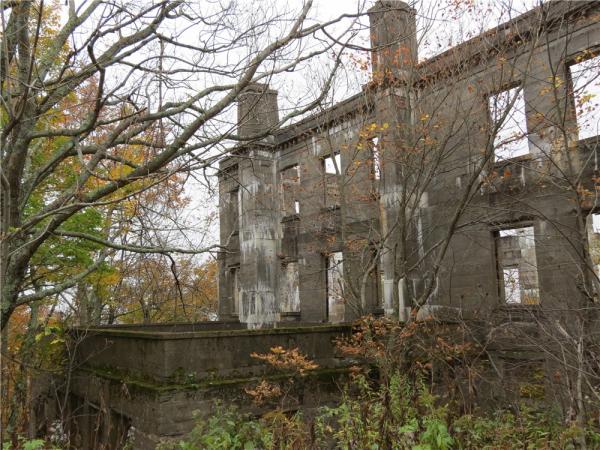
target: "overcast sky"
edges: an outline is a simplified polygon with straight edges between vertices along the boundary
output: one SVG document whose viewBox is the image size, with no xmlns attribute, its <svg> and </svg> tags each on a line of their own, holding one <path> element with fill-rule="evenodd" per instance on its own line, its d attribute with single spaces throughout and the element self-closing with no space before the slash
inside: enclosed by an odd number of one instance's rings
<svg viewBox="0 0 600 450">
<path fill-rule="evenodd" d="M 409 3 L 416 9 L 420 59 L 428 58 L 526 11 L 535 5 L 540 0 L 416 0 Z M 323 78 L 333 63 L 331 58 L 324 56 L 319 59 L 303 65 L 302 70 L 296 73 L 287 73 L 272 80 L 272 84 L 279 92 L 279 101 L 282 117 L 286 110 L 314 97 L 315 87 Z M 204 222 L 216 211 L 217 199 L 215 195 L 210 196 L 198 181 L 191 180 L 185 189 L 192 201 L 187 209 L 181 212 L 181 223 L 186 222 L 195 228 L 204 228 Z M 367 58 L 367 53 L 348 52 L 344 58 L 344 65 L 336 82 L 333 96 L 336 102 L 359 91 L 368 78 L 368 73 L 357 69 L 355 58 Z M 368 8 L 374 4 L 374 0 L 315 0 L 311 19 L 322 22 L 336 18 L 342 14 L 355 14 Z M 261 9 L 292 13 L 301 9 L 303 0 L 237 0 L 235 7 L 252 15 L 261 14 Z M 218 221 L 215 220 L 210 228 L 212 232 L 208 235 L 197 232 L 189 234 L 195 246 L 213 244 L 218 238 Z M 369 43 L 368 20 L 364 16 L 360 21 L 363 30 L 353 38 L 353 42 L 366 47 Z M 200 31 L 194 29 L 193 23 L 181 37 L 195 44 L 203 38 Z M 220 3 L 205 0 L 192 0 L 191 3 L 201 14 Z M 352 21 L 348 19 L 332 29 L 331 33 L 340 32 Z M 198 78 L 198 85 L 212 82 Z M 195 174 L 197 180 L 202 180 L 202 174 Z M 265 45 L 264 41 L 256 45 Z"/>
<path fill-rule="evenodd" d="M 420 59 L 425 59 L 441 52 L 482 32 L 525 12 L 538 4 L 539 0 L 417 0 L 409 3 L 417 10 L 419 49 Z M 285 78 L 280 77 L 275 86 L 279 91 L 279 101 L 281 109 L 298 103 L 303 96 L 311 89 L 311 77 L 317 77 L 320 70 L 313 64 L 301 74 L 286 74 Z M 333 19 L 345 13 L 351 14 L 374 4 L 374 0 L 314 0 L 314 17 L 321 21 Z M 216 198 L 208 199 L 196 184 L 191 183 L 187 191 L 193 200 L 186 212 L 190 220 L 201 221 L 210 209 L 216 209 Z M 358 91 L 369 76 L 350 65 L 345 67 L 336 95 L 337 101 Z M 215 242 L 218 238 L 218 223 L 214 221 L 211 235 L 203 237 L 204 243 Z M 290 0 L 281 3 L 292 9 L 301 8 L 302 0 Z M 369 35 L 366 31 L 356 38 L 361 45 L 368 45 Z"/>
</svg>

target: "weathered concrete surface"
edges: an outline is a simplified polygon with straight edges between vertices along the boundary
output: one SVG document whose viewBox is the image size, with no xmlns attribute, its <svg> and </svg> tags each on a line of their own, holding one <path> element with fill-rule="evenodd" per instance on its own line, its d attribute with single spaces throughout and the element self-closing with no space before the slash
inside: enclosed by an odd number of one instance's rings
<svg viewBox="0 0 600 450">
<path fill-rule="evenodd" d="M 229 323 L 206 323 L 207 331 L 201 331 L 204 324 L 148 326 L 152 331 L 144 331 L 144 327 L 120 326 L 74 331 L 76 368 L 70 379 L 70 404 L 67 416 L 72 416 L 69 432 L 77 448 L 118 449 L 127 439 L 134 449 L 153 450 L 160 441 L 180 439 L 194 427 L 198 416 L 207 416 L 215 412 L 216 400 L 225 405 L 237 405 L 244 413 L 261 414 L 269 408 L 254 406 L 245 390 L 263 379 L 274 381 L 287 379 L 289 375 L 272 371 L 261 362 L 249 356 L 253 352 L 266 352 L 274 345 L 299 349 L 320 366 L 294 382 L 289 402 L 283 405 L 291 411 L 299 409 L 308 410 L 321 406 L 334 404 L 340 399 L 340 388 L 347 380 L 352 365 L 365 363 L 341 357 L 335 346 L 336 339 L 351 334 L 350 325 L 295 325 L 287 328 L 254 330 L 232 329 Z M 544 363 L 543 352 L 528 344 L 527 337 L 534 338 L 538 330 L 529 320 L 531 313 L 542 319 L 541 312 L 533 307 L 527 310 L 497 316 L 489 323 L 468 320 L 468 335 L 464 336 L 464 323 L 457 323 L 455 314 L 449 314 L 454 320 L 445 322 L 443 326 L 456 327 L 456 342 L 477 342 L 488 350 L 481 354 L 483 372 L 464 385 L 470 399 L 480 401 L 483 408 L 511 400 L 506 397 L 515 393 L 503 388 L 510 378 L 517 387 L 522 377 L 526 382 L 527 374 L 518 372 L 525 362 L 535 371 Z M 436 389 L 444 389 L 444 385 L 435 381 Z"/>
<path fill-rule="evenodd" d="M 81 341 L 77 347 L 77 362 L 89 369 L 107 368 L 158 382 L 183 379 L 194 381 L 259 376 L 265 373 L 265 365 L 250 356 L 252 352 L 267 353 L 271 347 L 299 348 L 322 367 L 335 368 L 341 361 L 334 352 L 333 339 L 349 332 L 349 325 L 291 325 L 283 328 L 250 330 L 244 328 L 200 331 L 183 331 L 131 330 L 126 328 L 112 327 L 79 331 Z M 208 328 L 214 327 L 209 321 Z"/>
<path fill-rule="evenodd" d="M 299 403 L 290 408 L 309 408 L 333 402 L 339 395 L 337 384 L 347 373 L 351 361 L 341 357 L 335 349 L 335 340 L 350 333 L 350 325 L 301 325 L 272 329 L 248 330 L 237 322 L 237 328 L 230 323 L 217 323 L 144 326 L 116 326 L 74 331 L 76 368 L 71 380 L 71 413 L 74 418 L 70 434 L 85 448 L 103 445 L 115 449 L 126 433 L 133 436 L 134 449 L 153 449 L 160 439 L 182 436 L 194 427 L 196 413 L 207 415 L 214 411 L 215 401 L 238 405 L 245 411 L 254 411 L 254 407 L 243 388 L 254 385 L 262 377 L 278 379 L 287 377 L 249 355 L 254 352 L 267 354 L 272 347 L 297 348 L 318 364 L 319 368 L 297 384 Z"/>
</svg>

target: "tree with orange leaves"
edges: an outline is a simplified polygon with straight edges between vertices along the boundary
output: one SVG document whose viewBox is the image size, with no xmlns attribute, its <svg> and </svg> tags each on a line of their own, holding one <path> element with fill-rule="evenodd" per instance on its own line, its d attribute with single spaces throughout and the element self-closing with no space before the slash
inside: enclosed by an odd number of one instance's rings
<svg viewBox="0 0 600 450">
<path fill-rule="evenodd" d="M 77 302 L 85 297 L 123 301 L 117 296 L 110 298 L 106 288 L 128 280 L 115 275 L 116 262 L 131 254 L 143 255 L 138 264 L 155 275 L 164 270 L 164 263 L 148 262 L 149 255 L 162 255 L 172 265 L 176 255 L 208 254 L 221 248 L 216 245 L 191 244 L 191 240 L 173 240 L 168 231 L 180 226 L 163 213 L 177 211 L 183 205 L 182 182 L 193 174 L 208 171 L 226 149 L 240 140 L 228 112 L 246 87 L 292 70 L 315 56 L 332 50 L 333 44 L 323 42 L 317 46 L 302 46 L 303 40 L 333 24 L 308 21 L 311 1 L 294 10 L 278 11 L 265 4 L 260 14 L 236 3 L 214 4 L 209 8 L 180 0 L 163 0 L 137 3 L 118 1 L 65 2 L 29 1 L 1 2 L 0 14 L 0 327 L 3 331 L 2 354 L 8 354 L 8 333 L 11 317 L 24 311 L 32 318 L 48 301 L 63 313 L 69 308 L 82 312 Z M 290 113 L 282 122 L 316 107 L 331 83 Z M 188 266 L 191 299 L 184 302 L 206 302 L 193 294 L 205 276 Z M 163 304 L 180 305 L 182 296 L 168 295 Z M 191 26 L 197 27 L 198 37 L 190 42 L 188 33 Z M 28 324 L 26 328 L 34 337 L 41 324 Z M 213 299 L 210 288 L 202 289 L 202 296 Z M 184 291 L 179 280 L 175 287 L 179 294 Z M 264 135 L 247 136 L 249 140 L 263 139 Z M 53 312 L 52 305 L 44 314 L 46 320 Z M 7 391 L 2 389 L 2 404 L 7 400 Z M 182 318 L 179 311 L 170 318 Z"/>
</svg>

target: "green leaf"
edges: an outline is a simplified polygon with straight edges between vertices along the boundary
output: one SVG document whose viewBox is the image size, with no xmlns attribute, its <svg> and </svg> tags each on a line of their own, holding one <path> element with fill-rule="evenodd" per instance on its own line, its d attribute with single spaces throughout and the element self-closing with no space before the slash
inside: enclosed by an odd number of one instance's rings
<svg viewBox="0 0 600 450">
<path fill-rule="evenodd" d="M 412 433 L 417 431 L 418 429 L 418 422 L 416 418 L 411 418 L 409 422 L 399 428 L 399 432 L 402 433 Z"/>
<path fill-rule="evenodd" d="M 45 443 L 44 441 L 39 439 L 24 441 L 22 445 L 23 450 L 36 450 L 44 447 Z"/>
</svg>

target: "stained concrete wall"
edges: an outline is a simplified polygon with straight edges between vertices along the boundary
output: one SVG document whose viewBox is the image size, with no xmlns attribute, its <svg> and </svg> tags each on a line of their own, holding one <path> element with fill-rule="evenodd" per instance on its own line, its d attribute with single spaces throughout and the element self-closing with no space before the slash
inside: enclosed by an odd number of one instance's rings
<svg viewBox="0 0 600 450">
<path fill-rule="evenodd" d="M 281 373 L 250 355 L 254 352 L 267 354 L 272 347 L 296 348 L 319 365 L 317 370 L 295 383 L 294 398 L 300 399 L 300 403 L 290 404 L 291 408 L 311 408 L 335 402 L 340 397 L 339 384 L 348 373 L 353 361 L 342 358 L 335 346 L 336 339 L 349 335 L 351 328 L 347 325 L 305 325 L 263 330 L 248 330 L 239 323 L 202 323 L 152 326 L 118 326 L 73 330 L 75 368 L 70 378 L 70 415 L 74 418 L 69 431 L 74 442 L 78 442 L 81 448 L 118 448 L 126 435 L 133 449 L 154 449 L 160 440 L 181 438 L 195 426 L 197 415 L 206 416 L 215 411 L 215 401 L 230 405 L 237 404 L 243 412 L 260 413 L 243 389 L 255 386 L 262 377 L 281 377 Z"/>
<path fill-rule="evenodd" d="M 291 325 L 277 329 L 248 330 L 239 326 L 235 329 L 228 324 L 220 324 L 224 329 L 214 329 L 215 325 L 208 322 L 206 328 L 200 325 L 193 331 L 188 331 L 184 328 L 164 329 L 131 329 L 119 327 L 111 327 L 78 331 L 77 364 L 87 368 L 101 370 L 105 368 L 124 374 L 143 377 L 148 382 L 174 382 L 182 379 L 197 382 L 215 379 L 258 376 L 264 374 L 265 368 L 263 363 L 250 356 L 252 352 L 267 353 L 271 347 L 299 348 L 323 368 L 336 368 L 341 362 L 334 351 L 334 339 L 350 332 L 349 325 Z"/>
<path fill-rule="evenodd" d="M 294 325 L 276 329 L 247 330 L 238 322 L 237 327 L 230 323 L 181 324 L 149 326 L 114 326 L 72 330 L 75 360 L 69 379 L 70 393 L 68 411 L 63 411 L 64 416 L 73 418 L 67 429 L 76 448 L 120 449 L 125 441 L 135 450 L 150 450 L 166 440 L 177 442 L 193 429 L 199 418 L 209 416 L 217 411 L 217 403 L 238 406 L 242 412 L 259 415 L 269 410 L 270 405 L 255 406 L 244 389 L 255 387 L 260 380 L 280 381 L 288 379 L 290 374 L 278 372 L 249 354 L 253 352 L 265 353 L 275 345 L 297 349 L 318 364 L 318 368 L 294 379 L 283 406 L 291 411 L 302 408 L 308 415 L 315 407 L 336 404 L 342 394 L 341 389 L 356 366 L 365 362 L 340 354 L 336 347 L 336 340 L 350 335 L 352 328 L 348 325 Z M 516 352 L 528 352 L 530 363 L 540 364 L 540 352 L 523 342 L 517 341 L 510 333 L 489 335 L 493 324 L 486 321 L 470 321 L 467 341 L 486 342 L 487 353 L 481 355 L 483 364 L 489 358 L 510 377 Z M 468 397 L 481 402 L 483 408 L 498 400 L 503 391 L 496 384 L 503 381 L 489 367 L 489 373 L 482 374 L 475 390 L 470 383 Z M 457 343 L 465 339 L 463 325 L 455 325 Z M 436 389 L 444 389 L 444 380 L 435 380 Z"/>
</svg>

